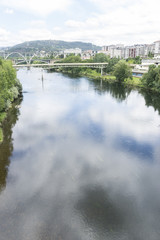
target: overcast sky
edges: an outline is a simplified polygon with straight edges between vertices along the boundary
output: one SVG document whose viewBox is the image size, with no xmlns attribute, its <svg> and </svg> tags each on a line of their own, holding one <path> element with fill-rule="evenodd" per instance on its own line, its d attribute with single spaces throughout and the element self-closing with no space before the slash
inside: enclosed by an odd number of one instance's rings
<svg viewBox="0 0 160 240">
<path fill-rule="evenodd" d="M 54 40 L 77 41 L 91 42 L 100 46 L 105 45 L 122 43 L 128 45 L 142 43 L 151 43 L 157 40 L 160 40 L 160 4 L 159 0 L 0 0 L 0 47 L 5 46 L 11 46 L 25 41 L 36 40 L 45 40 L 50 39 Z"/>
</svg>

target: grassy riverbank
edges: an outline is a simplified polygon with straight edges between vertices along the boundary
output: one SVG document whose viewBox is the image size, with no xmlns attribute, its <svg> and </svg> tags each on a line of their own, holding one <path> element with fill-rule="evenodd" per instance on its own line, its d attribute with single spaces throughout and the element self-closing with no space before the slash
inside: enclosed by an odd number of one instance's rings
<svg viewBox="0 0 160 240">
<path fill-rule="evenodd" d="M 12 67 L 12 63 L 9 61 L 5 61 L 1 59 L 0 60 L 0 144 L 3 140 L 3 123 L 6 117 L 7 117 L 7 113 L 8 109 L 10 109 L 14 100 L 18 98 L 22 90 L 22 87 L 19 81 L 16 76 L 16 70 Z"/>
<path fill-rule="evenodd" d="M 64 69 L 60 69 L 61 72 L 65 73 L 76 74 L 78 76 L 85 76 L 92 79 L 97 80 L 101 80 L 105 82 L 118 82 L 118 81 L 114 75 L 110 74 L 101 75 L 101 73 L 99 73 L 95 70 L 89 69 L 83 69 L 79 71 L 76 72 L 75 69 L 71 70 L 70 68 L 69 70 L 62 68 Z M 142 87 L 143 85 L 141 79 L 141 78 L 133 76 L 132 79 L 128 78 L 124 80 L 124 84 L 127 85 L 135 87 Z"/>
<path fill-rule="evenodd" d="M 88 61 L 94 63 L 107 63 L 107 65 L 103 70 L 104 74 L 105 75 L 101 76 L 100 69 L 91 69 L 87 68 L 87 69 L 82 67 L 80 68 L 71 68 L 71 67 L 66 69 L 64 68 L 59 69 L 59 71 L 76 75 L 80 76 L 84 76 L 97 80 L 99 80 L 111 82 L 118 82 L 127 86 L 130 86 L 136 88 L 143 88 L 150 91 L 160 93 L 160 66 L 151 65 L 149 68 L 148 72 L 144 74 L 141 78 L 133 76 L 132 75 L 132 71 L 131 66 L 127 63 L 131 63 L 130 60 L 134 61 L 134 63 L 140 63 L 141 59 L 138 57 L 134 59 L 122 60 L 118 58 L 111 58 L 102 53 L 97 53 L 92 59 L 83 61 L 81 60 L 80 56 L 75 56 L 71 55 L 60 61 L 60 62 L 65 63 L 73 63 L 84 62 Z"/>
</svg>

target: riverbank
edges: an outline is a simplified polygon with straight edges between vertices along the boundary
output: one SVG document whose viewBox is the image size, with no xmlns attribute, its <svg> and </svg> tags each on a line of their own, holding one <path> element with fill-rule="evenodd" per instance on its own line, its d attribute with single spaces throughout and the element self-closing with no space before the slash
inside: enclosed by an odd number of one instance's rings
<svg viewBox="0 0 160 240">
<path fill-rule="evenodd" d="M 16 71 L 13 67 L 11 62 L 0 59 L 0 143 L 4 142 L 3 141 L 3 122 L 5 121 L 9 109 L 12 108 L 12 103 L 21 95 L 22 91 L 22 86 L 18 79 L 17 78 Z"/>
<path fill-rule="evenodd" d="M 1 114 L 0 112 L 0 143 L 4 142 L 3 141 L 3 134 L 2 125 L 7 115 L 7 113 L 6 112 L 2 112 Z"/>
<path fill-rule="evenodd" d="M 118 82 L 118 81 L 115 76 L 110 74 L 102 75 L 95 70 L 90 69 L 82 70 L 78 71 L 80 72 L 74 72 L 74 68 L 73 70 L 59 69 L 61 70 L 57 70 L 60 72 L 72 74 L 76 74 L 78 76 L 87 77 L 96 80 L 101 80 L 105 82 L 113 83 L 114 82 Z M 132 79 L 128 78 L 124 80 L 123 84 L 134 87 L 135 88 L 144 88 L 140 77 L 137 77 L 133 76 Z"/>
</svg>

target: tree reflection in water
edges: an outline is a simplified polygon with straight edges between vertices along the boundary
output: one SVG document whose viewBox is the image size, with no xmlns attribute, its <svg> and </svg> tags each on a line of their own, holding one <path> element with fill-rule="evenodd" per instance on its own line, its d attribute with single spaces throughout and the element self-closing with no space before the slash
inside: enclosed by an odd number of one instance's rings
<svg viewBox="0 0 160 240">
<path fill-rule="evenodd" d="M 19 106 L 21 103 L 22 99 L 21 98 L 17 100 L 16 100 L 11 109 L 9 109 L 7 119 L 4 121 L 3 126 L 4 140 L 2 144 L 0 146 L 0 191 L 2 191 L 6 186 L 6 181 L 8 173 L 8 169 L 10 164 L 10 156 L 12 155 L 13 149 L 13 143 L 12 134 L 13 130 L 12 130 L 18 119 L 19 113 L 20 115 L 19 107 L 16 106 Z"/>
</svg>

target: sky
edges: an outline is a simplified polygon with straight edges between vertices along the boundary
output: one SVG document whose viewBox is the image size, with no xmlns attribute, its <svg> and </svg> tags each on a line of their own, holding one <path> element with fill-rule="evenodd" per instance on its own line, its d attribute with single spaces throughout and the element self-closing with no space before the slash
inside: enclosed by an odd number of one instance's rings
<svg viewBox="0 0 160 240">
<path fill-rule="evenodd" d="M 159 0 L 88 0 L 18 0 L 0 0 L 0 47 L 13 46 L 13 45 L 27 41 L 38 40 L 53 40 L 76 41 L 90 42 L 100 46 L 114 44 L 122 44 L 126 45 L 141 44 L 149 44 L 160 39 L 160 18 L 159 9 L 160 5 Z"/>
</svg>

